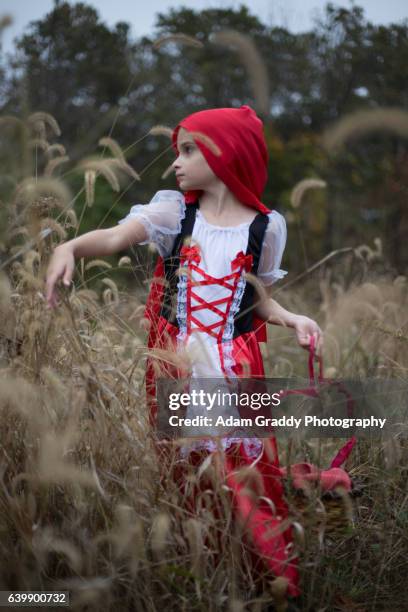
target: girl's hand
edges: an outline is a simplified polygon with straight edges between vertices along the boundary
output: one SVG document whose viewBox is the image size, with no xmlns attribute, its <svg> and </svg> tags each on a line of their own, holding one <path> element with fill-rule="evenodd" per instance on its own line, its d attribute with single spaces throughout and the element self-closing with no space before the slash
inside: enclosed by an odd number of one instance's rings
<svg viewBox="0 0 408 612">
<path fill-rule="evenodd" d="M 323 344 L 323 333 L 321 329 L 315 321 L 305 316 L 297 315 L 295 321 L 294 327 L 299 344 L 302 348 L 309 349 L 311 336 L 315 336 L 315 342 L 316 352 L 320 352 L 319 351 Z"/>
<path fill-rule="evenodd" d="M 75 266 L 75 258 L 72 250 L 65 245 L 59 245 L 54 251 L 47 270 L 46 279 L 46 293 L 47 309 L 53 308 L 58 305 L 55 287 L 58 280 L 63 276 L 63 282 L 65 286 L 69 286 L 71 282 Z"/>
</svg>

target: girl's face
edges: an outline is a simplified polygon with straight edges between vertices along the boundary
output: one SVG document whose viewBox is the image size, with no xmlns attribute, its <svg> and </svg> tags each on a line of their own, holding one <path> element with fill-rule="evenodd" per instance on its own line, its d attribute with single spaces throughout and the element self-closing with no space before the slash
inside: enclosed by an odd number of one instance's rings
<svg viewBox="0 0 408 612">
<path fill-rule="evenodd" d="M 196 144 L 188 131 L 180 127 L 177 137 L 177 147 L 179 152 L 178 156 L 172 165 L 174 169 L 180 187 L 183 191 L 194 190 L 205 190 L 219 181 L 209 166 L 205 158 Z"/>
</svg>

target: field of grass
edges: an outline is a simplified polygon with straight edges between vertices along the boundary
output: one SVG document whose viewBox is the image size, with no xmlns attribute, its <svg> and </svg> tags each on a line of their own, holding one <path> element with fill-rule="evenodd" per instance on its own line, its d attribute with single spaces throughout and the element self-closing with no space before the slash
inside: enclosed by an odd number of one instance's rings
<svg viewBox="0 0 408 612">
<path fill-rule="evenodd" d="M 66 238 L 69 227 L 79 228 L 71 194 L 54 173 L 63 151 L 50 148 L 44 139 L 31 142 L 31 148 L 45 150 L 50 159 L 44 176 L 18 181 L 2 214 L 0 297 L 0 569 L 1 590 L 70 590 L 72 610 L 227 610 L 231 612 L 297 609 L 313 612 L 406 610 L 406 579 L 408 568 L 408 511 L 407 440 L 401 437 L 390 440 L 359 440 L 345 466 L 355 485 L 355 495 L 325 506 L 316 493 L 300 511 L 289 494 L 301 575 L 302 597 L 288 608 L 278 579 L 251 573 L 250 544 L 245 538 L 244 527 L 232 521 L 229 492 L 211 461 L 186 477 L 190 487 L 199 479 L 208 478 L 212 485 L 197 496 L 194 511 L 187 508 L 169 473 L 162 475 L 147 420 L 144 381 L 147 350 L 143 308 L 154 259 L 144 268 L 137 248 L 113 265 L 104 260 L 78 261 L 74 287 L 60 289 L 61 306 L 53 312 L 45 309 L 44 284 L 47 266 L 54 247 Z M 326 376 L 344 378 L 406 378 L 408 364 L 407 277 L 394 275 L 384 260 L 379 240 L 373 249 L 366 245 L 335 254 L 290 286 L 282 285 L 275 297 L 287 308 L 315 317 L 325 333 L 324 362 Z M 297 346 L 292 330 L 269 326 L 267 346 L 263 347 L 267 376 L 307 376 L 307 353 Z M 324 467 L 342 443 L 338 438 L 318 445 L 312 441 L 289 445 L 291 461 L 311 461 Z M 112 182 L 122 162 L 86 166 L 87 205 L 92 205 L 92 188 L 98 174 Z M 118 267 L 128 274 L 129 285 L 123 289 L 113 278 Z M 287 461 L 289 444 L 279 444 L 282 464 Z M 46 127 L 46 118 L 37 114 L 35 121 Z M 344 528 L 344 515 L 350 519 Z"/>
</svg>

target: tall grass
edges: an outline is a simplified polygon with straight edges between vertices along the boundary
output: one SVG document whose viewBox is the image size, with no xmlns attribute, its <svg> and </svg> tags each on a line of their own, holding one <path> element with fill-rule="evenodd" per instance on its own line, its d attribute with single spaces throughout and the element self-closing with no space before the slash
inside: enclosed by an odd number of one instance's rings
<svg viewBox="0 0 408 612">
<path fill-rule="evenodd" d="M 37 112 L 18 126 L 28 137 L 32 173 L 16 176 L 7 204 L 1 256 L 0 299 L 0 461 L 1 469 L 0 504 L 1 589 L 28 590 L 70 590 L 73 610 L 231 610 L 261 610 L 273 602 L 276 610 L 288 609 L 281 582 L 262 572 L 255 577 L 251 563 L 251 543 L 245 536 L 245 526 L 232 520 L 230 491 L 220 477 L 215 455 L 194 469 L 187 465 L 183 488 L 175 480 L 175 453 L 170 452 L 165 471 L 154 450 L 154 433 L 149 429 L 144 390 L 144 362 L 149 353 L 160 372 L 169 364 L 181 365 L 171 352 L 147 351 L 143 305 L 153 268 L 143 270 L 136 247 L 132 266 L 127 256 L 117 263 L 145 281 L 143 292 L 121 291 L 110 275 L 113 269 L 105 260 L 78 261 L 74 287 L 60 289 L 61 305 L 56 312 L 46 311 L 43 292 L 46 269 L 54 247 L 80 226 L 72 203 L 77 199 L 53 172 L 67 159 L 62 145 L 48 142 L 48 134 L 59 135 L 55 119 Z M 344 500 L 344 511 L 353 521 L 336 534 L 336 510 L 313 494 L 301 507 L 288 492 L 302 579 L 301 610 L 403 610 L 407 563 L 408 498 L 407 494 L 406 441 L 398 438 L 390 442 L 360 441 L 347 465 L 360 496 Z M 311 268 L 301 282 L 280 290 L 278 299 L 288 308 L 316 317 L 324 330 L 326 375 L 340 377 L 357 376 L 405 377 L 408 365 L 406 308 L 408 304 L 407 278 L 386 275 L 380 241 L 373 248 L 367 244 L 326 259 Z M 106 180 L 118 191 L 126 174 L 136 180 L 140 176 L 127 166 L 118 144 L 110 138 L 100 141 L 114 157 L 86 160 L 78 165 L 84 176 L 85 206 L 92 206 L 95 180 Z M 305 352 L 296 346 L 292 331 L 277 327 L 269 330 L 269 343 L 263 350 L 269 376 L 306 375 Z M 331 440 L 323 450 L 313 442 L 281 445 L 282 462 L 308 459 L 318 463 L 337 447 Z M 254 469 L 241 475 L 255 498 L 258 494 Z M 293 203 L 299 208 L 305 184 L 295 187 Z M 100 276 L 103 286 L 97 292 L 91 281 Z M 308 186 L 323 187 L 319 181 Z"/>
</svg>

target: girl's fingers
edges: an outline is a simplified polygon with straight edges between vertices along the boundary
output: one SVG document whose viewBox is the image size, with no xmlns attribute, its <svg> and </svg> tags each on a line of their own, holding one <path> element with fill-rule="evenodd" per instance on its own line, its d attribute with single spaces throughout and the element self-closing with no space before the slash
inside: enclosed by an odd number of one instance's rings
<svg viewBox="0 0 408 612">
<path fill-rule="evenodd" d="M 320 329 L 320 332 L 317 332 L 316 349 L 319 354 L 322 349 L 323 345 L 323 333 Z"/>
<path fill-rule="evenodd" d="M 53 308 L 57 306 L 57 297 L 55 287 L 55 282 L 51 282 L 47 287 L 47 292 L 46 296 L 47 304 L 47 309 L 49 309 Z"/>
<path fill-rule="evenodd" d="M 63 278 L 63 283 L 65 286 L 69 286 L 71 282 L 71 274 L 69 269 L 66 269 Z"/>
</svg>

